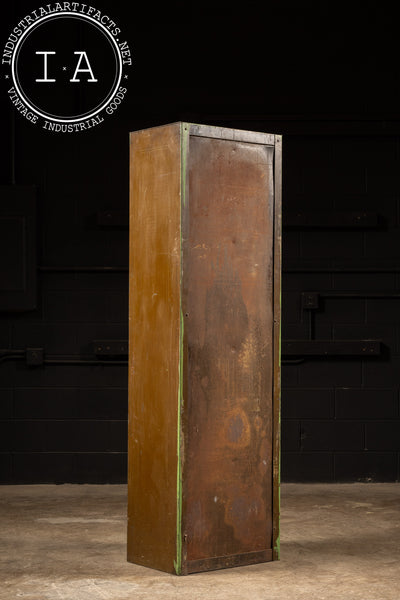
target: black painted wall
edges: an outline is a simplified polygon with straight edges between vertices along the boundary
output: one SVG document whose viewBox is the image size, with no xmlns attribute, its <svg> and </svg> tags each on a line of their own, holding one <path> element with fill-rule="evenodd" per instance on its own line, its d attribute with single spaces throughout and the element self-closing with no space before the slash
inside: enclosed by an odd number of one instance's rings
<svg viewBox="0 0 400 600">
<path fill-rule="evenodd" d="M 136 56 L 126 99 L 115 116 L 97 128 L 78 134 L 51 134 L 36 128 L 11 109 L 5 87 L 1 91 L 1 185 L 35 185 L 37 198 L 37 309 L 21 312 L 0 312 L 0 350 L 5 351 L 44 348 L 45 358 L 95 360 L 92 342 L 99 339 L 127 339 L 128 231 L 123 227 L 97 225 L 96 213 L 109 210 L 123 213 L 128 211 L 128 131 L 179 120 L 280 133 L 284 134 L 284 219 L 291 227 L 284 228 L 283 339 L 382 340 L 382 352 L 379 356 L 301 357 L 284 356 L 282 374 L 282 478 L 287 481 L 395 481 L 399 478 L 400 244 L 399 232 L 400 168 L 398 105 L 400 99 L 396 19 L 371 3 L 360 3 L 357 15 L 339 13 L 330 3 L 268 3 L 266 14 L 260 15 L 258 3 L 247 3 L 245 9 L 223 4 L 189 8 L 185 3 L 163 5 L 162 11 L 120 3 L 95 2 L 122 24 Z M 24 359 L 0 361 L 0 480 L 4 483 L 85 482 L 122 482 L 126 480 L 127 400 L 127 367 L 123 365 L 27 365 Z M 39 5 L 29 2 L 15 2 L 2 24 L 1 37 L 5 40 L 16 19 Z M 377 223 L 372 227 L 342 225 L 337 214 L 370 213 Z M 298 212 L 320 215 L 312 227 L 292 226 Z M 302 292 L 319 293 L 318 309 L 302 309 Z"/>
<path fill-rule="evenodd" d="M 288 140 L 286 158 L 285 210 L 287 215 L 302 211 L 317 215 L 325 228 L 312 227 L 286 230 L 284 234 L 283 321 L 283 338 L 335 340 L 382 340 L 380 356 L 319 357 L 297 363 L 293 357 L 284 360 L 282 410 L 283 478 L 288 481 L 394 481 L 399 478 L 400 424 L 399 406 L 400 244 L 399 214 L 400 154 L 399 138 L 395 136 L 324 136 L 317 137 L 294 137 Z M 343 213 L 370 214 L 372 226 L 339 227 L 338 216 Z M 302 308 L 301 292 L 319 292 L 319 307 L 311 310 Z M 333 212 L 336 217 L 335 227 L 327 228 Z"/>
</svg>

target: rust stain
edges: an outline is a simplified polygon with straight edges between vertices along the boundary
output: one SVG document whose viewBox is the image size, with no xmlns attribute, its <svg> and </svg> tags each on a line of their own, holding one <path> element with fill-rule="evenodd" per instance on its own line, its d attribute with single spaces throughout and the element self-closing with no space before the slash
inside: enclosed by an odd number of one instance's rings
<svg viewBox="0 0 400 600">
<path fill-rule="evenodd" d="M 243 448 L 249 445 L 251 433 L 249 420 L 245 411 L 242 408 L 238 407 L 233 409 L 227 416 L 227 426 L 224 433 L 225 442 L 229 446 L 239 447 Z"/>
<path fill-rule="evenodd" d="M 205 138 L 190 138 L 189 223 L 186 250 L 186 281 L 188 316 L 186 323 L 188 354 L 188 386 L 186 402 L 184 488 L 183 492 L 186 557 L 188 561 L 264 550 L 271 547 L 272 517 L 272 450 L 270 438 L 272 434 L 272 284 L 267 281 L 266 273 L 272 272 L 272 253 L 273 223 L 269 200 L 271 196 L 272 170 L 265 167 L 271 163 L 267 147 Z"/>
</svg>

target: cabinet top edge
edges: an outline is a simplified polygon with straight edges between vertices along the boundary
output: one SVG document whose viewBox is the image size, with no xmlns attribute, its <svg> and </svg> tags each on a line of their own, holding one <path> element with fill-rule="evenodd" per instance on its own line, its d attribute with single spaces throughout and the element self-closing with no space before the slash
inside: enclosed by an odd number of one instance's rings
<svg viewBox="0 0 400 600">
<path fill-rule="evenodd" d="M 130 132 L 131 135 L 141 132 L 146 131 L 154 130 L 166 127 L 179 126 L 183 130 L 187 131 L 189 135 L 219 139 L 247 142 L 268 145 L 275 145 L 276 142 L 281 140 L 282 136 L 277 134 L 273 134 L 255 131 L 199 124 L 181 121 L 170 123 L 137 130 Z"/>
</svg>

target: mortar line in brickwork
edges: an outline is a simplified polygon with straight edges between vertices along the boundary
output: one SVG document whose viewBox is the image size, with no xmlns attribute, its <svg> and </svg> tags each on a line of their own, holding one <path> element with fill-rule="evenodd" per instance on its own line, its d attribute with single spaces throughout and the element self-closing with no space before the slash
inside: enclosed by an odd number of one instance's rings
<svg viewBox="0 0 400 600">
<path fill-rule="evenodd" d="M 15 408 L 16 402 L 16 389 L 14 386 L 12 389 L 12 395 L 11 414 L 11 419 L 14 420 L 16 419 L 16 412 Z"/>
<path fill-rule="evenodd" d="M 337 482 L 337 462 L 338 454 L 340 454 L 336 451 L 334 452 L 332 452 L 332 466 L 333 478 L 333 482 Z"/>
<path fill-rule="evenodd" d="M 79 335 L 78 333 L 79 325 L 75 323 L 74 326 L 74 334 L 73 338 L 74 338 L 75 347 L 78 348 L 79 346 Z M 71 325 L 72 327 L 72 324 Z"/>
<path fill-rule="evenodd" d="M 298 256 L 301 258 L 303 258 L 303 252 L 302 235 L 302 231 L 298 232 L 297 246 Z"/>
<path fill-rule="evenodd" d="M 302 431 L 303 433 L 302 419 L 300 419 L 298 425 L 298 433 L 299 451 L 302 452 L 303 452 L 303 440 Z"/>
<path fill-rule="evenodd" d="M 364 388 L 365 372 L 364 365 L 364 361 L 361 361 L 361 388 Z"/>
<path fill-rule="evenodd" d="M 337 273 L 365 273 L 369 274 L 378 273 L 391 273 L 400 274 L 400 267 L 395 267 L 365 266 L 345 267 L 343 266 L 339 267 L 326 265 L 328 266 L 322 267 L 303 266 L 297 267 L 287 267 L 282 270 L 282 274 L 295 273 L 323 273 L 321 274 L 330 273 L 332 274 Z"/>
<path fill-rule="evenodd" d="M 333 420 L 336 420 L 337 416 L 337 411 L 336 407 L 337 403 L 337 387 L 334 387 L 333 392 L 333 401 L 334 399 L 333 406 Z"/>
</svg>

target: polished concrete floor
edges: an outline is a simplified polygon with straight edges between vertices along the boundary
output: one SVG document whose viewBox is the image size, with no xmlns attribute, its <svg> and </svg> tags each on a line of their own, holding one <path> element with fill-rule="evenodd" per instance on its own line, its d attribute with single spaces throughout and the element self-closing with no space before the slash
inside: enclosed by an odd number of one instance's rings
<svg viewBox="0 0 400 600">
<path fill-rule="evenodd" d="M 152 599 L 303 600 L 400 600 L 400 484 L 299 485 L 287 484 L 282 486 L 281 561 L 181 577 L 166 574 L 127 563 L 125 543 L 126 486 L 0 486 L 0 598 L 6 600 L 127 600 Z"/>
</svg>

